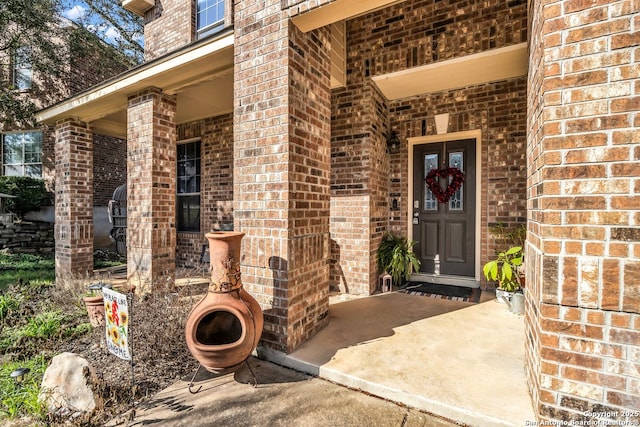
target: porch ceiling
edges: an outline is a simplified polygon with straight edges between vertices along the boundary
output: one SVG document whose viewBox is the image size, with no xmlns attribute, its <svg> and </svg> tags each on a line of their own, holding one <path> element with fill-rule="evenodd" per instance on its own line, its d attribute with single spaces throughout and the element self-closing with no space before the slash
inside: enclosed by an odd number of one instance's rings
<svg viewBox="0 0 640 427">
<path fill-rule="evenodd" d="M 202 43 L 198 43 L 176 53 L 144 64 L 117 77 L 80 94 L 40 111 L 35 115 L 38 121 L 49 124 L 68 117 L 76 117 L 80 120 L 90 123 L 94 132 L 126 138 L 127 128 L 127 112 L 128 96 L 149 87 L 161 88 L 165 93 L 177 95 L 176 123 L 184 123 L 203 118 L 231 112 L 233 107 L 233 33 L 228 33 Z"/>
<path fill-rule="evenodd" d="M 387 99 L 395 100 L 428 93 L 436 92 L 507 79 L 526 75 L 528 68 L 528 55 L 526 42 L 502 48 L 494 49 L 480 53 L 378 76 L 372 78 Z"/>
<path fill-rule="evenodd" d="M 301 31 L 306 32 L 343 20 L 350 19 L 359 15 L 370 12 L 377 9 L 387 7 L 393 4 L 400 3 L 405 0 L 336 0 L 332 2 L 296 16 L 292 18 L 292 21 Z"/>
</svg>

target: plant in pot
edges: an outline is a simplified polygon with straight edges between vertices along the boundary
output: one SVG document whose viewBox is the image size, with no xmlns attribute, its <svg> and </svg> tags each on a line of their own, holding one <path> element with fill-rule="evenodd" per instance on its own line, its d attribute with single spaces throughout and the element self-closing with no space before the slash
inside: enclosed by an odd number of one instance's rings
<svg viewBox="0 0 640 427">
<path fill-rule="evenodd" d="M 87 293 L 82 298 L 88 313 L 90 324 L 94 327 L 104 325 L 104 317 L 105 313 L 104 308 L 104 299 L 101 291 L 102 287 L 106 287 L 111 288 L 112 285 L 100 282 L 89 285 Z"/>
<path fill-rule="evenodd" d="M 380 273 L 385 271 L 391 275 L 394 284 L 399 285 L 408 280 L 414 270 L 419 271 L 421 263 L 412 250 L 417 242 L 409 240 L 405 237 L 389 232 L 384 236 L 377 254 L 378 268 Z"/>
<path fill-rule="evenodd" d="M 496 295 L 499 301 L 506 302 L 510 302 L 514 293 L 520 292 L 522 288 L 521 275 L 520 269 L 523 263 L 523 254 L 521 246 L 514 246 L 505 251 L 498 253 L 495 259 L 488 261 L 483 267 L 483 274 L 488 281 L 498 281 L 498 288 L 496 291 Z"/>
</svg>

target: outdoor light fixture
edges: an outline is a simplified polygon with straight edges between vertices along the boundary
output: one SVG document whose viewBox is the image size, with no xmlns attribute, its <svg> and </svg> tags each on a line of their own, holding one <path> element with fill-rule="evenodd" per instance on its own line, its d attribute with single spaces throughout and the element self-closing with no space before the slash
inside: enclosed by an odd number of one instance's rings
<svg viewBox="0 0 640 427">
<path fill-rule="evenodd" d="M 19 368 L 15 370 L 9 375 L 15 380 L 16 383 L 22 383 L 24 380 L 26 376 L 30 371 L 30 369 L 28 368 Z"/>
<path fill-rule="evenodd" d="M 400 141 L 395 131 L 393 130 L 392 130 L 388 139 L 387 140 L 387 149 L 390 154 L 395 154 L 400 152 Z"/>
</svg>

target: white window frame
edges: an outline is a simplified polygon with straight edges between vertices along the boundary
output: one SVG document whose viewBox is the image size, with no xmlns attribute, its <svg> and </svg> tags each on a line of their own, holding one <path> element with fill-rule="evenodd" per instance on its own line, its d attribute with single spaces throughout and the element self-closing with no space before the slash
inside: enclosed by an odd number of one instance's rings
<svg viewBox="0 0 640 427">
<path fill-rule="evenodd" d="M 32 89 L 33 83 L 33 64 L 32 57 L 33 53 L 30 46 L 20 46 L 13 51 L 12 58 L 12 83 L 15 89 L 22 91 L 27 91 Z M 22 83 L 26 81 L 26 85 Z"/>
<path fill-rule="evenodd" d="M 33 129 L 35 130 L 31 130 L 16 132 L 2 132 L 0 139 L 0 163 L 2 167 L 1 169 L 2 175 L 7 176 L 6 169 L 9 165 L 14 168 L 20 168 L 20 174 L 10 174 L 10 176 L 30 176 L 36 178 L 43 179 L 43 174 L 42 153 L 44 141 L 44 136 L 41 130 Z M 40 138 L 39 142 L 40 144 L 39 150 L 40 162 L 25 162 L 25 144 L 23 139 L 21 146 L 22 150 L 20 163 L 5 163 L 4 159 L 5 141 L 6 137 L 12 135 L 26 135 L 29 134 L 37 134 Z M 39 176 L 27 175 L 26 172 L 26 168 L 30 165 L 36 165 L 40 166 L 40 172 Z"/>
<path fill-rule="evenodd" d="M 195 12 L 196 28 L 196 34 L 198 39 L 200 39 L 220 31 L 227 27 L 230 20 L 230 5 L 231 3 L 227 0 L 203 0 L 206 1 L 216 1 L 216 7 L 219 2 L 223 3 L 224 9 L 222 18 L 215 22 L 210 23 L 202 27 L 199 27 L 198 19 L 200 11 L 199 6 L 201 0 L 195 0 L 196 2 Z"/>
</svg>

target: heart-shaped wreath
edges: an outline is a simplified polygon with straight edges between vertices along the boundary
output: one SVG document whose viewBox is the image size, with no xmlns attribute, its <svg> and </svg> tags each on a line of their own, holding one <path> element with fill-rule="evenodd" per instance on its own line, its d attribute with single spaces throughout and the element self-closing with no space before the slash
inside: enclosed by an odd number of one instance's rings
<svg viewBox="0 0 640 427">
<path fill-rule="evenodd" d="M 464 174 L 460 169 L 453 167 L 442 169 L 434 169 L 430 170 L 425 179 L 426 184 L 433 194 L 437 199 L 439 203 L 448 203 L 450 199 L 461 187 L 464 181 Z M 443 190 L 437 178 L 441 177 L 444 178 L 451 177 L 452 179 L 448 186 Z"/>
</svg>

